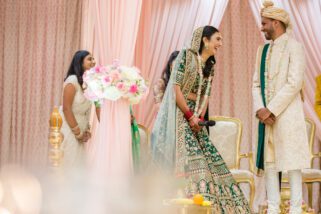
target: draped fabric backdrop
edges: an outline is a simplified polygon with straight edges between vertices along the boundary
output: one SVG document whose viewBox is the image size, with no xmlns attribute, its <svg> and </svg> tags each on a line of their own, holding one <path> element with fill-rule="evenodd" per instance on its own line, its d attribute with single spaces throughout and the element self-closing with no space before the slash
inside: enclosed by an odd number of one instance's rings
<svg viewBox="0 0 321 214">
<path fill-rule="evenodd" d="M 54 105 L 59 105 L 61 96 L 63 79 L 66 73 L 73 54 L 78 49 L 80 44 L 81 15 L 82 1 L 68 1 L 64 0 L 50 1 L 35 0 L 31 1 L 9 0 L 2 0 L 0 4 L 0 46 L 0 110 L 0 158 L 1 164 L 10 161 L 23 163 L 30 162 L 35 162 L 39 165 L 45 165 L 47 160 L 49 117 Z"/>
<path fill-rule="evenodd" d="M 142 0 L 113 0 L 109 1 L 101 0 L 85 0 L 83 10 L 82 48 L 89 50 L 93 53 L 98 65 L 106 65 L 110 64 L 115 60 L 119 60 L 120 64 L 132 66 L 134 61 L 134 54 L 141 11 Z M 128 124 L 130 124 L 129 105 L 127 112 L 121 113 L 120 112 L 126 106 L 125 102 L 118 101 L 116 102 L 106 102 L 102 107 L 102 109 L 112 115 L 109 119 L 101 120 L 105 130 L 98 128 L 98 121 L 95 115 L 94 106 L 91 118 L 93 138 L 87 144 L 87 151 L 94 162 L 92 162 L 95 166 L 99 166 L 98 162 L 103 162 L 109 158 L 114 153 L 114 161 L 116 156 L 122 157 L 118 147 L 132 137 L 129 129 L 123 128 L 124 124 L 121 116 L 128 120 Z M 107 144 L 99 144 L 101 138 L 103 134 Z M 99 164 L 102 165 L 96 169 L 105 171 L 104 166 L 107 164 Z M 109 151 L 113 148 L 118 150 L 116 151 Z M 120 142 L 113 142 L 116 138 Z M 112 164 L 117 166 L 121 162 Z M 112 130 L 124 130 L 118 132 Z M 102 116 L 106 113 L 102 111 Z M 129 115 L 126 118 L 126 113 Z M 124 149 L 123 153 L 127 152 Z"/>
<path fill-rule="evenodd" d="M 255 66 L 255 59 L 258 46 L 263 44 L 263 40 L 258 29 L 249 5 L 247 1 L 239 0 L 234 0 L 229 2 L 220 27 L 223 37 L 223 45 L 218 53 L 216 70 L 212 94 L 210 102 L 210 115 L 220 115 L 234 117 L 241 119 L 243 126 L 243 133 L 241 147 L 241 153 L 247 153 L 255 149 L 255 133 L 257 125 L 255 124 L 252 103 L 252 79 Z M 256 177 L 256 192 L 254 206 L 255 211 L 259 210 L 257 207 L 265 201 L 265 196 L 264 179 Z M 241 168 L 248 169 L 249 165 L 245 158 L 241 163 Z M 242 185 L 242 190 L 248 193 L 248 185 Z"/>
<path fill-rule="evenodd" d="M 210 115 L 220 115 L 237 117 L 242 120 L 244 127 L 242 143 L 242 151 L 247 152 L 254 148 L 255 142 L 254 135 L 256 126 L 253 121 L 251 86 L 256 50 L 263 40 L 255 21 L 259 21 L 259 10 L 262 1 L 222 0 L 117 0 L 43 1 L 37 0 L 31 1 L 1 0 L 0 29 L 0 58 L 0 140 L 0 158 L 1 164 L 10 160 L 21 162 L 28 159 L 42 164 L 46 163 L 48 142 L 48 119 L 54 105 L 59 105 L 62 91 L 62 83 L 73 54 L 78 48 L 87 49 L 92 52 L 98 64 L 110 64 L 113 59 L 119 59 L 121 64 L 134 65 L 140 68 L 143 76 L 150 82 L 150 90 L 161 74 L 171 52 L 180 49 L 189 43 L 194 29 L 201 25 L 209 24 L 219 27 L 223 35 L 223 45 L 217 57 L 216 74 L 214 81 L 210 103 Z M 280 1 L 276 3 L 289 10 L 294 26 L 294 36 L 305 45 L 308 67 L 306 75 L 305 93 L 306 97 L 305 108 L 307 116 L 313 119 L 319 128 L 317 134 L 320 140 L 320 123 L 314 113 L 313 109 L 315 84 L 314 77 L 320 73 L 321 54 L 320 29 L 320 0 Z M 152 93 L 139 105 L 135 106 L 135 112 L 139 123 L 151 128 L 156 112 Z M 255 208 L 265 200 L 264 180 L 258 177 Z M 244 161 L 241 166 L 245 168 L 249 165 Z M 95 118 L 93 113 L 93 127 L 95 131 Z M 315 207 L 318 202 L 314 201 Z"/>
<path fill-rule="evenodd" d="M 143 4 L 135 57 L 135 65 L 140 68 L 143 75 L 150 82 L 150 92 L 146 100 L 136 107 L 136 115 L 138 122 L 150 128 L 155 117 L 156 113 L 152 90 L 154 84 L 159 79 L 171 52 L 178 50 L 189 44 L 193 30 L 200 26 L 210 24 L 218 27 L 220 23 L 228 2 L 227 0 L 184 0 L 186 1 L 176 0 L 159 1 L 151 0 L 145 0 Z"/>
</svg>

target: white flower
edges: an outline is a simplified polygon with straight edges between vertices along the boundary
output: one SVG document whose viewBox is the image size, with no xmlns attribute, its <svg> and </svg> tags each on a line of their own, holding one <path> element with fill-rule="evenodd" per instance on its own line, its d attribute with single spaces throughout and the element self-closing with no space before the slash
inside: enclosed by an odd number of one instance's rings
<svg viewBox="0 0 321 214">
<path fill-rule="evenodd" d="M 140 77 L 139 72 L 138 74 L 137 69 L 123 66 L 120 67 L 121 72 L 121 76 L 126 79 L 133 80 L 139 79 Z"/>
<path fill-rule="evenodd" d="M 104 98 L 110 100 L 115 101 L 122 97 L 123 94 L 117 87 L 113 86 L 109 86 L 111 87 L 107 87 L 104 91 Z"/>
</svg>

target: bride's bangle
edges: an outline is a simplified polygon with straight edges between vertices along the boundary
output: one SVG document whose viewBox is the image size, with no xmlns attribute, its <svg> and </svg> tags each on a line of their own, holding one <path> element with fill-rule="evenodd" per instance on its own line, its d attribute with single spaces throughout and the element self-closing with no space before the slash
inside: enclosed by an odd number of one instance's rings
<svg viewBox="0 0 321 214">
<path fill-rule="evenodd" d="M 184 117 L 188 120 L 190 120 L 194 115 L 192 111 L 190 110 L 189 110 L 185 112 Z"/>
</svg>

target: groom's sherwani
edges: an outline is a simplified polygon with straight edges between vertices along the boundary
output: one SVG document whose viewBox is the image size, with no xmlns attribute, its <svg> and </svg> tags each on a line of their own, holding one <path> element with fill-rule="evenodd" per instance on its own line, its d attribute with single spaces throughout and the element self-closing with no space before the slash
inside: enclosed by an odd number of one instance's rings
<svg viewBox="0 0 321 214">
<path fill-rule="evenodd" d="M 302 45 L 285 33 L 271 43 L 267 51 L 265 67 L 265 81 L 266 106 L 276 117 L 276 122 L 271 126 L 265 126 L 265 145 L 264 154 L 265 168 L 272 167 L 279 171 L 283 171 L 301 169 L 310 167 L 309 158 L 309 150 L 305 119 L 303 108 L 303 103 L 301 99 L 300 92 L 303 86 L 305 65 L 305 58 Z M 256 64 L 256 69 L 253 80 L 253 97 L 254 111 L 264 108 L 261 91 L 260 80 L 260 66 L 262 47 L 260 47 L 257 55 Z"/>
</svg>

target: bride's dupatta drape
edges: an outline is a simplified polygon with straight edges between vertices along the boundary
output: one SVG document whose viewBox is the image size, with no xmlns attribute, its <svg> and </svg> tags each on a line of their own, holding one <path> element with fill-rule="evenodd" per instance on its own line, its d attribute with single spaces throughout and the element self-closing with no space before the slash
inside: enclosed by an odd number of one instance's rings
<svg viewBox="0 0 321 214">
<path fill-rule="evenodd" d="M 171 171 L 175 171 L 178 176 L 184 173 L 185 158 L 184 131 L 183 120 L 185 120 L 183 112 L 178 109 L 176 105 L 176 96 L 174 87 L 177 78 L 183 78 L 183 83 L 181 86 L 181 90 L 185 99 L 186 99 L 192 88 L 196 78 L 197 72 L 194 71 L 197 69 L 197 53 L 200 48 L 203 30 L 203 26 L 194 31 L 193 38 L 191 44 L 191 48 L 181 51 L 177 58 L 167 87 L 152 132 L 152 149 L 154 160 L 158 166 L 160 166 L 164 169 Z M 183 75 L 178 71 L 180 68 L 181 62 L 186 61 L 186 71 L 182 77 L 178 77 L 177 75 Z"/>
</svg>

